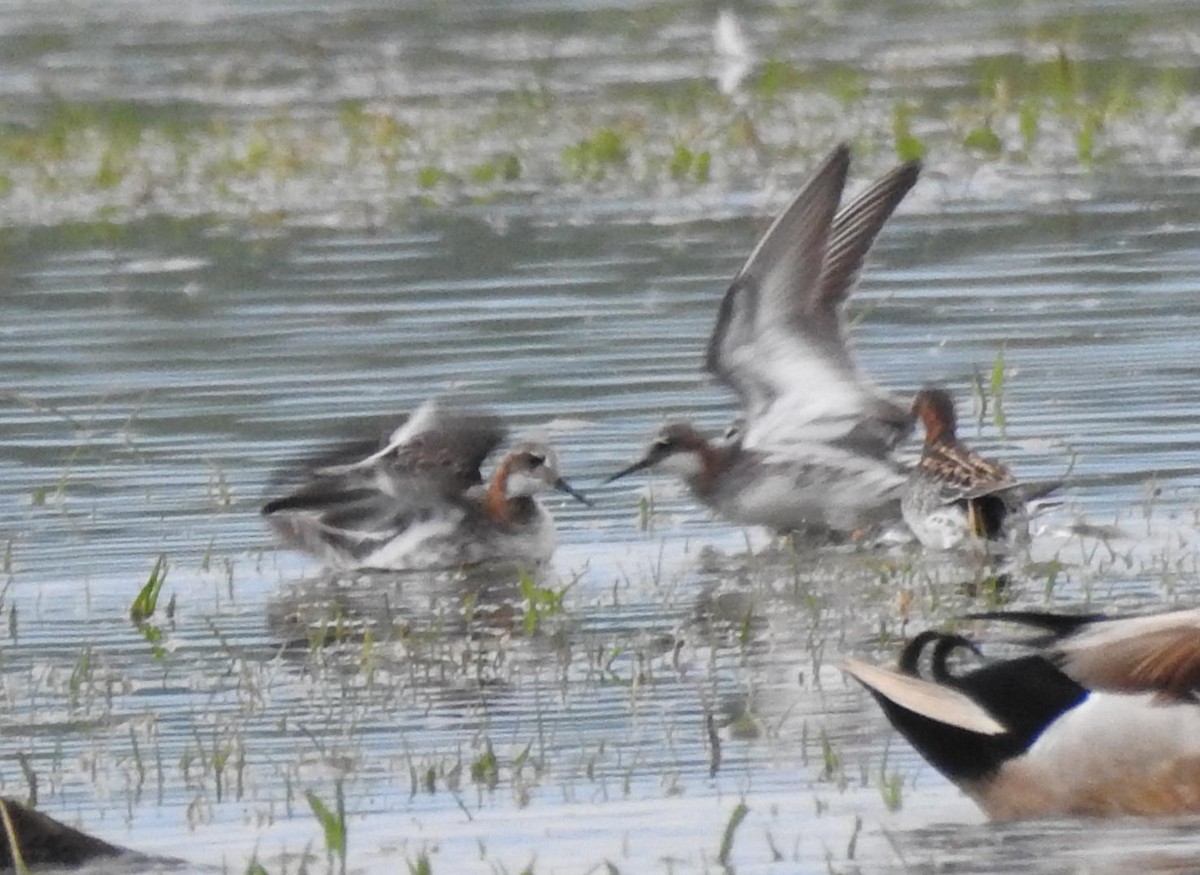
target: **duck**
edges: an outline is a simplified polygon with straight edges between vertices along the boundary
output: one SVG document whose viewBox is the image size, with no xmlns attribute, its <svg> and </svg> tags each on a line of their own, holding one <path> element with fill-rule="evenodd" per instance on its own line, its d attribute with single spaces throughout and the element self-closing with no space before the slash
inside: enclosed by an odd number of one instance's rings
<svg viewBox="0 0 1200 875">
<path fill-rule="evenodd" d="M 841 667 L 872 694 L 891 723 L 931 765 L 968 795 L 990 819 L 998 821 L 1071 817 L 1168 816 L 1200 812 L 1200 609 L 1183 609 L 1153 615 L 1121 617 L 1018 611 L 973 614 L 971 619 L 1020 624 L 1040 631 L 1027 643 L 1033 652 L 959 671 L 950 667 L 953 654 L 980 655 L 980 647 L 959 634 L 926 630 L 906 645 L 894 670 L 848 657 Z"/>
<path fill-rule="evenodd" d="M 922 165 L 914 161 L 897 166 L 839 211 L 850 163 L 850 150 L 844 143 L 835 148 L 761 238 L 723 296 L 704 357 L 704 369 L 736 393 L 741 411 L 724 439 L 710 439 L 687 422 L 665 424 L 637 459 L 607 479 L 610 483 L 647 468 L 661 468 L 679 473 L 696 499 L 729 521 L 784 531 L 838 535 L 898 520 L 907 471 L 892 457 L 893 448 L 912 431 L 914 421 L 908 408 L 874 387 L 860 372 L 847 345 L 842 306 L 856 285 L 866 254 L 887 220 L 917 180 Z"/>
<path fill-rule="evenodd" d="M 1043 508 L 1045 498 L 1062 486 L 1062 480 L 1020 483 L 1010 469 L 999 461 L 985 458 L 964 444 L 958 437 L 955 405 L 951 392 L 940 386 L 925 386 L 915 394 L 911 409 L 914 420 L 921 423 L 925 435 L 920 458 L 912 470 L 900 501 L 903 520 L 921 545 L 936 550 L 964 549 L 983 552 L 1002 552 L 1028 543 L 1031 511 Z"/>
<path fill-rule="evenodd" d="M 429 399 L 381 443 L 355 441 L 336 448 L 300 467 L 299 484 L 287 494 L 264 503 L 261 513 L 268 526 L 283 544 L 314 556 L 333 569 L 422 570 L 449 569 L 489 562 L 513 562 L 534 566 L 548 561 L 555 547 L 556 531 L 553 517 L 535 496 L 556 490 L 590 506 L 590 500 L 564 480 L 555 450 L 545 441 L 519 441 L 502 457 L 484 482 L 482 464 L 504 441 L 507 433 L 497 416 Z"/>
</svg>

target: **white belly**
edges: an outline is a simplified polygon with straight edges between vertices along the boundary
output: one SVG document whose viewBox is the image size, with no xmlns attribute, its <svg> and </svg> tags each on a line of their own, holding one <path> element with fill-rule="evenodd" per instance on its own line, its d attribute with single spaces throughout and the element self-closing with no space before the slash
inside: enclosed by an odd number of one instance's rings
<svg viewBox="0 0 1200 875">
<path fill-rule="evenodd" d="M 540 563 L 549 559 L 555 548 L 555 527 L 551 516 L 539 508 L 539 512 L 529 524 L 511 529 L 498 528 L 456 509 L 436 518 L 414 524 L 374 551 L 359 564 L 363 567 L 398 570 L 435 569 L 451 568 L 493 561 Z"/>
<path fill-rule="evenodd" d="M 717 509 L 724 515 L 739 522 L 771 526 L 779 530 L 799 529 L 808 526 L 822 526 L 845 532 L 889 521 L 895 516 L 895 502 L 906 479 L 884 463 L 851 454 L 831 453 L 826 447 L 820 456 L 793 459 L 776 457 L 768 459 L 756 468 L 752 466 L 741 476 L 735 471 L 725 496 L 717 495 Z"/>
</svg>

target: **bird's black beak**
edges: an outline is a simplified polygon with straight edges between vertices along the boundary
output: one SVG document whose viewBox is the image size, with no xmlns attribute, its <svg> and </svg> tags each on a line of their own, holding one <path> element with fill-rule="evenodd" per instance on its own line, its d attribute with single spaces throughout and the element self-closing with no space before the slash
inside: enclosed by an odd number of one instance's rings
<svg viewBox="0 0 1200 875">
<path fill-rule="evenodd" d="M 643 470 L 652 466 L 657 461 L 650 456 L 646 456 L 611 476 L 604 481 L 606 485 L 611 483 L 628 475 Z"/>
<path fill-rule="evenodd" d="M 564 478 L 560 477 L 555 481 L 553 485 L 556 490 L 567 494 L 589 507 L 594 506 L 592 501 L 572 487 Z"/>
</svg>

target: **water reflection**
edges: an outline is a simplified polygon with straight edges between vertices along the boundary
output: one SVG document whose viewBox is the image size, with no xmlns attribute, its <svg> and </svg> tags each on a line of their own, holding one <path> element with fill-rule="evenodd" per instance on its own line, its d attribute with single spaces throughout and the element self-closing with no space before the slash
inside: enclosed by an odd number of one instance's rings
<svg viewBox="0 0 1200 875">
<path fill-rule="evenodd" d="M 1123 872 L 1174 873 L 1195 872 L 1197 855 L 1200 851 L 1195 818 L 1172 822 L 1106 821 L 1102 830 L 1095 821 L 1079 820 L 1039 822 L 1034 824 L 991 826 L 966 826 L 959 824 L 930 827 L 888 834 L 898 856 L 911 865 L 932 867 L 930 871 L 957 873 L 985 871 L 1000 873 L 1073 871 L 1099 875 Z M 1047 846 L 1055 849 L 1053 856 L 1047 857 Z"/>
<path fill-rule="evenodd" d="M 491 563 L 454 570 L 397 572 L 370 570 L 327 572 L 290 583 L 271 595 L 268 604 L 268 625 L 276 639 L 287 646 L 309 647 L 330 643 L 361 642 L 367 637 L 379 644 L 411 636 L 435 639 L 504 635 L 519 632 L 524 622 L 522 602 L 557 580 L 547 574 L 531 574 L 521 566 L 508 563 Z"/>
<path fill-rule="evenodd" d="M 1101 2 L 1064 14 L 1055 3 L 1021 7 L 1030 32 L 1015 33 L 1007 5 L 889 4 L 746 10 L 744 25 L 762 59 L 804 57 L 803 73 L 839 85 L 810 104 L 772 100 L 757 76 L 789 74 L 775 63 L 756 66 L 742 90 L 768 109 L 764 150 L 733 142 L 708 184 L 686 185 L 667 170 L 676 148 L 725 149 L 727 106 L 690 86 L 711 71 L 711 13 L 640 1 L 586 13 L 545 4 L 319 8 L 307 3 L 174 8 L 159 4 L 25 4 L 5 18 L 0 85 L 18 129 L 50 102 L 135 101 L 151 115 L 259 121 L 287 105 L 304 137 L 268 125 L 255 148 L 274 161 L 273 143 L 329 145 L 311 178 L 227 176 L 222 193 L 187 144 L 156 140 L 169 124 L 138 135 L 157 161 L 187 164 L 178 192 L 157 182 L 166 162 L 102 190 L 99 154 L 75 162 L 85 186 L 55 182 L 53 163 L 4 179 L 0 207 L 11 223 L 0 248 L 6 319 L 0 329 L 0 598 L 8 630 L 0 673 L 6 749 L 27 754 L 45 800 L 117 843 L 180 852 L 242 872 L 254 849 L 300 848 L 323 839 L 300 799 L 344 779 L 352 812 L 352 867 L 389 872 L 434 847 L 433 871 L 582 869 L 610 858 L 621 871 L 712 871 L 731 809 L 744 798 L 751 809 L 732 846 L 736 870 L 1187 871 L 1196 823 L 979 826 L 973 806 L 926 768 L 834 667 L 842 652 L 886 660 L 916 620 L 935 622 L 1000 599 L 1124 609 L 1196 600 L 1198 560 L 1195 368 L 1197 193 L 1185 88 L 1165 132 L 1140 112 L 1105 119 L 1125 153 L 1082 169 L 1069 130 L 1048 129 L 1046 152 L 984 161 L 958 148 L 928 155 L 929 172 L 878 244 L 856 305 L 855 344 L 864 369 L 901 394 L 936 379 L 959 392 L 973 445 L 1030 479 L 1054 479 L 1074 460 L 1067 505 L 1044 519 L 1032 556 L 997 593 L 986 569 L 904 551 L 800 553 L 714 521 L 658 480 L 641 493 L 594 485 L 665 419 L 689 415 L 710 432 L 727 423 L 732 401 L 698 371 L 719 296 L 770 216 L 808 168 L 807 147 L 842 137 L 878 140 L 869 160 L 890 163 L 894 108 L 911 99 L 942 107 L 956 145 L 959 101 L 979 96 L 982 72 L 1099 36 L 1093 54 L 1148 59 L 1164 79 L 1193 70 L 1190 6 L 1165 1 L 1125 14 Z M 543 610 L 534 629 L 519 575 L 320 577 L 304 559 L 273 549 L 257 512 L 271 470 L 321 441 L 461 383 L 469 383 L 520 430 L 550 426 L 573 483 L 598 501 L 594 510 L 551 499 L 562 541 L 541 588 L 565 595 L 563 614 Z M 411 181 L 426 166 L 462 180 L 407 196 L 378 164 L 350 165 L 343 100 L 401 104 L 414 131 L 394 172 Z M 597 130 L 646 118 L 652 148 L 604 180 L 562 181 L 563 151 Z M 128 621 L 129 603 L 160 553 L 168 556 L 167 592 L 179 605 L 160 659 Z M 513 148 L 526 157 L 520 180 L 480 192 L 469 179 L 482 158 Z M 1002 358 L 1005 423 L 965 405 Z M 570 111 L 560 126 L 535 115 L 545 89 Z M 495 788 L 470 776 L 490 746 L 498 762 Z M 448 118 L 471 131 L 465 147 L 442 141 Z M 895 774 L 904 792 L 895 813 L 880 788 Z M 106 197 L 130 206 L 129 221 L 107 222 Z M 27 792 L 24 773 L 0 774 L 12 792 Z M 229 154 L 244 161 L 249 143 L 232 138 Z"/>
</svg>

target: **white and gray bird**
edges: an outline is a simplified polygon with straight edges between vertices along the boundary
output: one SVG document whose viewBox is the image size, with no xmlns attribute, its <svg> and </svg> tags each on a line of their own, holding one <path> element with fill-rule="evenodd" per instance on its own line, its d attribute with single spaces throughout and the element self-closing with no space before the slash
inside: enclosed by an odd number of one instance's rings
<svg viewBox="0 0 1200 875">
<path fill-rule="evenodd" d="M 534 496 L 554 489 L 589 503 L 562 478 L 555 452 L 547 443 L 530 441 L 517 444 L 503 456 L 485 483 L 480 467 L 506 436 L 499 419 L 491 414 L 451 409 L 433 399 L 423 404 L 380 445 L 357 441 L 303 467 L 300 484 L 289 495 L 268 502 L 261 511 L 269 526 L 284 543 L 314 555 L 334 568 L 442 569 L 493 561 L 540 563 L 551 557 L 555 543 L 555 521 Z"/>
<path fill-rule="evenodd" d="M 738 424 L 722 442 L 710 441 L 688 424 L 672 423 L 664 427 L 639 459 L 610 478 L 610 482 L 640 470 L 659 466 L 680 473 L 697 499 L 728 520 L 782 531 L 851 533 L 899 519 L 906 474 L 892 458 L 893 447 L 912 430 L 911 411 L 875 388 L 860 372 L 848 348 L 842 308 L 855 285 L 869 249 L 888 218 L 919 177 L 920 163 L 911 161 L 892 170 L 839 211 L 850 162 L 849 148 L 841 144 L 823 161 L 804 188 L 768 229 L 724 295 L 705 357 L 705 368 L 737 394 L 741 409 Z"/>
</svg>

